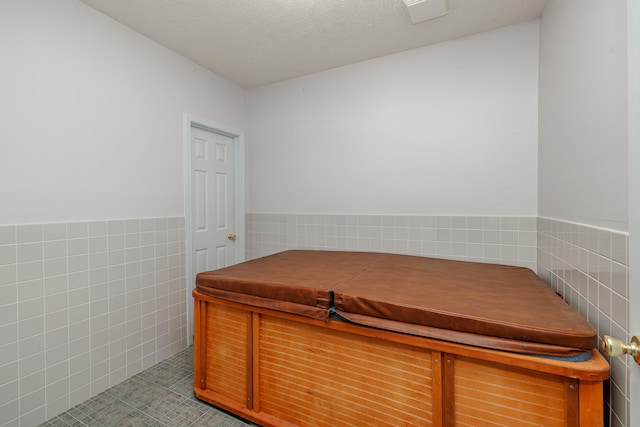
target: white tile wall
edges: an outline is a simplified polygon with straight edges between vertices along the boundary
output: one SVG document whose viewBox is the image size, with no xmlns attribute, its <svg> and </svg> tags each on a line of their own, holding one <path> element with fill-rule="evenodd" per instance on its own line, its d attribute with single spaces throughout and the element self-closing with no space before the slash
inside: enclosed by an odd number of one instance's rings
<svg viewBox="0 0 640 427">
<path fill-rule="evenodd" d="M 0 426 L 37 424 L 176 353 L 186 346 L 185 242 L 184 218 L 157 218 L 7 226 L 0 226 Z M 264 214 L 246 214 L 247 260 L 288 249 L 310 249 L 375 251 L 527 266 L 535 271 L 598 329 L 599 335 L 610 334 L 629 340 L 627 234 L 544 218 L 522 217 Z M 612 427 L 626 426 L 629 415 L 629 361 L 620 358 L 612 360 L 612 379 L 606 392 Z"/>
<path fill-rule="evenodd" d="M 546 218 L 538 218 L 538 274 L 572 306 L 586 318 L 597 329 L 599 336 L 611 335 L 629 342 L 629 293 L 628 270 L 628 233 L 607 230 Z M 611 378 L 605 391 L 605 399 L 610 415 L 609 426 L 614 427 L 622 427 L 629 426 L 629 413 L 630 409 L 629 390 L 630 360 L 625 358 L 610 358 L 611 370 Z"/>
<path fill-rule="evenodd" d="M 290 249 L 309 249 L 387 252 L 421 256 L 525 266 L 535 271 L 537 252 L 536 217 L 456 216 L 336 215 L 288 214 L 268 214 L 252 213 L 246 215 L 246 258 L 251 259 Z"/>
<path fill-rule="evenodd" d="M 36 425 L 172 355 L 186 347 L 185 238 L 184 217 L 172 217 L 82 222 L 0 226 L 0 426 L 18 425 L 25 426 Z"/>
</svg>

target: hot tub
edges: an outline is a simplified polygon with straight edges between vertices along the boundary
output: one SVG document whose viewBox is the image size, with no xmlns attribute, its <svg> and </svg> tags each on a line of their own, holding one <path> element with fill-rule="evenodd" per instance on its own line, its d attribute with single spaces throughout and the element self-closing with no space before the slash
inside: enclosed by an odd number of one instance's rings
<svg viewBox="0 0 640 427">
<path fill-rule="evenodd" d="M 520 267 L 378 253 L 317 251 L 289 251 L 200 274 L 196 278 L 194 321 L 194 393 L 200 399 L 264 426 L 603 426 L 603 399 L 602 382 L 608 378 L 609 366 L 596 349 L 596 331 L 530 270 Z"/>
</svg>

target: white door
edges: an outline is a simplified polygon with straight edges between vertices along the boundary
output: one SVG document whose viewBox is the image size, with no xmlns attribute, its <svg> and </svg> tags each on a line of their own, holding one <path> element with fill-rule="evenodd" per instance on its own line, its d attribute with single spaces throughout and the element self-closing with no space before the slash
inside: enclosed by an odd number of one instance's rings
<svg viewBox="0 0 640 427">
<path fill-rule="evenodd" d="M 192 126 L 191 131 L 191 253 L 192 271 L 194 275 L 200 272 L 221 268 L 236 263 L 236 230 L 234 204 L 235 185 L 234 178 L 234 138 L 215 132 Z"/>
<path fill-rule="evenodd" d="M 184 146 L 185 188 L 185 231 L 186 285 L 187 345 L 193 344 L 193 304 L 192 291 L 195 286 L 196 274 L 202 271 L 212 270 L 244 261 L 244 138 L 242 132 L 185 114 L 183 142 Z"/>
</svg>

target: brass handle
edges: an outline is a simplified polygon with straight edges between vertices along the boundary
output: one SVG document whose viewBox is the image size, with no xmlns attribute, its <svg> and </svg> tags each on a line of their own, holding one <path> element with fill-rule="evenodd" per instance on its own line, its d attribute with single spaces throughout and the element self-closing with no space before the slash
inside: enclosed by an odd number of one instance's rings
<svg viewBox="0 0 640 427">
<path fill-rule="evenodd" d="M 232 233 L 229 233 L 228 235 L 228 239 L 234 241 L 236 240 L 236 235 Z"/>
<path fill-rule="evenodd" d="M 602 338 L 603 351 L 607 356 L 614 357 L 620 356 L 624 354 L 629 354 L 635 359 L 636 363 L 640 365 L 640 339 L 636 336 L 632 337 L 631 343 L 627 344 L 616 338 L 604 335 Z"/>
</svg>

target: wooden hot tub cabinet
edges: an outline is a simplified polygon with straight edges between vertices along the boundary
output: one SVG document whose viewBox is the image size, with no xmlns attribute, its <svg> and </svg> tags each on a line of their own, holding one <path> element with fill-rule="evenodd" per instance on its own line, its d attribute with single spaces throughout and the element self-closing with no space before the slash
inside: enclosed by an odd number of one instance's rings
<svg viewBox="0 0 640 427">
<path fill-rule="evenodd" d="M 594 348 L 589 361 L 571 362 L 489 349 L 362 326 L 334 319 L 323 320 L 222 299 L 194 290 L 194 393 L 200 399 L 263 426 L 491 426 L 594 427 L 603 425 L 603 381 L 608 378 L 609 365 Z"/>
<path fill-rule="evenodd" d="M 596 350 L 597 336 L 595 329 L 527 268 L 381 253 L 326 251 L 288 251 L 197 275 L 194 293 L 195 396 L 263 426 L 411 426 L 594 427 L 603 425 L 603 380 L 608 379 L 609 365 Z"/>
</svg>

